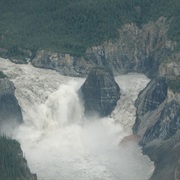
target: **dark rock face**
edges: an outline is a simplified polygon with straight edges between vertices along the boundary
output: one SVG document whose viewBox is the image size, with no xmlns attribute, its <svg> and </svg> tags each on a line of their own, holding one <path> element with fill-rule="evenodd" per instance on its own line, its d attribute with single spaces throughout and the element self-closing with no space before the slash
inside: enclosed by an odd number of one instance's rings
<svg viewBox="0 0 180 180">
<path fill-rule="evenodd" d="M 136 117 L 136 122 L 134 125 L 133 129 L 136 133 L 141 122 L 141 125 L 144 125 L 147 121 L 145 117 L 146 115 L 146 113 L 150 112 L 158 108 L 161 103 L 167 98 L 167 90 L 168 86 L 167 86 L 165 78 L 159 77 L 151 81 L 150 82 L 144 90 L 140 92 L 138 98 L 135 103 L 135 107 L 137 108 Z"/>
<path fill-rule="evenodd" d="M 14 94 L 14 92 L 15 88 L 12 82 L 11 82 L 6 78 L 4 79 L 0 79 L 0 129 L 2 129 L 5 125 L 6 127 L 11 126 L 11 128 L 12 128 L 23 121 L 22 119 L 22 115 L 20 107 L 16 98 Z"/>
<path fill-rule="evenodd" d="M 110 70 L 103 68 L 93 68 L 89 74 L 84 84 L 82 85 L 81 90 L 83 94 L 85 105 L 85 110 L 87 114 L 93 113 L 97 113 L 101 116 L 106 116 L 110 114 L 116 105 L 116 104 L 120 97 L 120 89 L 118 85 L 115 81 L 112 73 Z"/>
<path fill-rule="evenodd" d="M 180 176 L 179 176 L 180 146 L 180 95 L 179 93 L 167 95 L 167 87 L 166 82 L 164 78 L 159 78 L 155 80 L 152 80 L 144 90 L 140 94 L 136 102 L 137 112 L 137 118 L 133 128 L 135 134 L 137 134 L 140 138 L 140 144 L 143 148 L 143 152 L 150 157 L 150 158 L 155 164 L 155 170 L 150 180 L 157 180 L 161 179 L 170 180 L 177 180 Z"/>
<path fill-rule="evenodd" d="M 176 133 L 180 128 L 180 104 L 174 100 L 173 100 L 170 102 L 165 104 L 165 105 L 160 113 L 159 117 L 158 117 L 153 125 L 147 129 L 141 141 L 142 144 L 144 145 L 149 143 L 155 139 L 167 140 L 168 139 L 175 135 Z"/>
</svg>

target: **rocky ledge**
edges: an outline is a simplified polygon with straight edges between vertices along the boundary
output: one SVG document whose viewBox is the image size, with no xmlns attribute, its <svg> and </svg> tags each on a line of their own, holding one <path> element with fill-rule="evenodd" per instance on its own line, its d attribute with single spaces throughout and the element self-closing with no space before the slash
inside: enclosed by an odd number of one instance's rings
<svg viewBox="0 0 180 180">
<path fill-rule="evenodd" d="M 93 68 L 89 74 L 84 84 L 82 85 L 81 90 L 83 95 L 85 106 L 85 110 L 86 114 L 96 113 L 97 114 L 101 116 L 106 116 L 110 114 L 115 107 L 118 100 L 119 100 L 120 96 L 120 89 L 118 85 L 115 81 L 112 72 L 108 69 L 100 67 L 96 67 L 98 68 Z"/>
</svg>

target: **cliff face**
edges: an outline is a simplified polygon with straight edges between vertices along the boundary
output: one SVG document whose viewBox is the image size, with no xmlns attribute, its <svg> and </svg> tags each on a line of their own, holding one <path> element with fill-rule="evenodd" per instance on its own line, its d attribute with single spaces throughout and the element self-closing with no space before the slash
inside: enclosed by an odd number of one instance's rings
<svg viewBox="0 0 180 180">
<path fill-rule="evenodd" d="M 149 156 L 155 163 L 155 169 L 154 173 L 151 178 L 152 180 L 157 179 L 179 179 L 179 171 L 180 149 L 180 94 L 175 92 L 175 94 L 170 91 L 168 91 L 166 82 L 164 78 L 160 78 L 151 81 L 147 86 L 140 94 L 136 102 L 137 112 L 137 117 L 136 122 L 133 128 L 135 134 L 138 134 L 140 137 L 140 143 L 143 148 L 143 152 Z"/>
<path fill-rule="evenodd" d="M 112 73 L 110 70 L 103 68 L 93 68 L 89 74 L 84 84 L 82 85 L 81 90 L 83 95 L 85 106 L 85 110 L 87 114 L 96 113 L 100 115 L 101 116 L 105 116 L 110 114 L 115 107 L 117 102 L 120 97 L 120 90 L 118 85 L 115 81 Z"/>
<path fill-rule="evenodd" d="M 12 127 L 12 129 L 18 124 L 23 122 L 22 117 L 21 109 L 16 98 L 14 94 L 15 88 L 12 82 L 11 82 L 6 78 L 2 79 L 0 79 L 0 116 L 0 129 L 1 131 L 5 131 L 6 128 L 11 129 Z"/>
<path fill-rule="evenodd" d="M 134 24 L 127 24 L 122 27 L 119 31 L 119 38 L 114 42 L 106 42 L 101 46 L 97 47 L 93 47 L 86 52 L 91 58 L 98 59 L 98 62 L 107 66 L 115 73 L 125 73 L 133 71 L 137 72 L 141 72 L 146 74 L 151 77 L 152 75 L 155 76 L 158 70 L 160 62 L 173 50 L 175 44 L 174 44 L 167 38 L 168 22 L 165 18 L 161 17 L 155 22 L 150 22 L 146 24 L 140 28 Z"/>
<path fill-rule="evenodd" d="M 93 67 L 98 66 L 103 66 L 107 67 L 112 70 L 114 74 L 123 74 L 129 72 L 139 72 L 144 73 L 150 77 L 156 76 L 158 72 L 160 64 L 174 51 L 175 44 L 169 40 L 167 36 L 168 26 L 169 22 L 165 18 L 161 17 L 155 22 L 150 22 L 144 25 L 140 28 L 134 24 L 126 24 L 119 29 L 119 38 L 113 41 L 104 42 L 101 46 L 95 46 L 88 49 L 83 57 L 75 57 L 67 54 L 59 53 L 55 53 L 48 51 L 38 51 L 35 58 L 33 59 L 32 64 L 37 67 L 54 69 L 61 73 L 65 75 L 76 76 L 83 76 L 88 74 Z"/>
<path fill-rule="evenodd" d="M 157 78 L 151 81 L 150 82 L 144 90 L 140 92 L 138 98 L 135 103 L 135 107 L 137 108 L 136 115 L 136 122 L 133 128 L 136 133 L 137 131 L 139 136 L 140 135 L 142 134 L 144 129 L 147 128 L 148 123 L 149 125 L 149 121 L 146 117 L 149 115 L 151 115 L 152 111 L 153 111 L 158 108 L 163 101 L 167 98 L 167 90 L 168 86 L 167 86 L 165 78 L 164 78 L 160 77 L 162 78 Z"/>
</svg>

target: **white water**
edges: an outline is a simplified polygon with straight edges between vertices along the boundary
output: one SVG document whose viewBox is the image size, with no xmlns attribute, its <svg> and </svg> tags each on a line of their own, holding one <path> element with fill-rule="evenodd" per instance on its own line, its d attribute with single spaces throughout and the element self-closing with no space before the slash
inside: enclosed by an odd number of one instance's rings
<svg viewBox="0 0 180 180">
<path fill-rule="evenodd" d="M 122 147 L 119 143 L 123 137 L 132 133 L 131 130 L 135 117 L 135 108 L 133 105 L 139 91 L 145 87 L 149 80 L 144 75 L 138 74 L 130 74 L 117 77 L 116 80 L 121 88 L 121 98 L 111 116 L 106 118 L 99 118 L 85 119 L 83 105 L 77 94 L 77 91 L 85 80 L 81 78 L 71 78 L 60 75 L 54 71 L 34 68 L 30 65 L 17 65 L 12 63 L 8 60 L 0 59 L 0 70 L 7 74 L 14 83 L 16 87 L 16 96 L 22 108 L 23 113 L 24 123 L 17 129 L 10 133 L 20 142 L 31 171 L 37 174 L 39 180 L 70 180 L 79 179 L 95 180 L 148 179 L 154 166 L 147 156 L 142 155 L 141 149 L 134 143 L 129 143 Z"/>
</svg>

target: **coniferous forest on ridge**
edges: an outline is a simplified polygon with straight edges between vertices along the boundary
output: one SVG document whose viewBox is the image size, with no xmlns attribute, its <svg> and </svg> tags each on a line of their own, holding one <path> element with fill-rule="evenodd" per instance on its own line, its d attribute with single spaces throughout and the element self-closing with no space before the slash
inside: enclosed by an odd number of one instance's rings
<svg viewBox="0 0 180 180">
<path fill-rule="evenodd" d="M 87 48 L 93 45 L 97 45 L 108 39 L 115 39 L 118 34 L 118 29 L 125 23 L 136 23 L 139 27 L 144 24 L 161 16 L 168 18 L 171 22 L 171 26 L 169 32 L 169 36 L 172 40 L 175 39 L 178 43 L 180 39 L 179 35 L 180 23 L 180 4 L 178 0 L 161 0 L 157 1 L 153 0 L 50 0 L 30 0 L 26 1 L 22 0 L 0 0 L 0 47 L 3 48 L 10 49 L 18 46 L 30 49 L 49 49 L 74 55 L 83 55 L 83 54 Z"/>
</svg>

